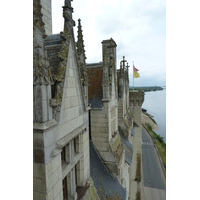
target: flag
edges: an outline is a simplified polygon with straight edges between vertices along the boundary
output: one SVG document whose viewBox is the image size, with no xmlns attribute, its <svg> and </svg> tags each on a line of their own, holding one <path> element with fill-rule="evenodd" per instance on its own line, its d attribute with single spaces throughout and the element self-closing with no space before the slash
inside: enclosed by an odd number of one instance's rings
<svg viewBox="0 0 200 200">
<path fill-rule="evenodd" d="M 134 78 L 139 78 L 140 76 L 138 72 L 134 71 Z"/>
<path fill-rule="evenodd" d="M 133 77 L 135 78 L 139 78 L 140 76 L 138 72 L 139 70 L 136 68 L 135 67 L 133 63 Z"/>
<path fill-rule="evenodd" d="M 137 72 L 138 71 L 139 71 L 137 68 L 136 69 L 133 63 L 133 70 Z"/>
</svg>

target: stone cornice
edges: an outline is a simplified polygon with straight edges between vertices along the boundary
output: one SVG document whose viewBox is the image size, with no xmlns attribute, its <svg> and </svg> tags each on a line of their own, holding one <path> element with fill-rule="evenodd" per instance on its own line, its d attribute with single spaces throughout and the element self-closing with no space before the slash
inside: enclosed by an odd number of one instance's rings
<svg viewBox="0 0 200 200">
<path fill-rule="evenodd" d="M 43 123 L 33 123 L 33 129 L 34 131 L 38 131 L 42 133 L 51 128 L 57 125 L 59 123 L 54 119 L 51 120 Z"/>
<path fill-rule="evenodd" d="M 87 132 L 87 126 L 84 124 L 82 125 L 70 133 L 68 134 L 63 138 L 57 142 L 57 148 L 61 150 L 64 146 L 68 144 L 72 139 L 76 137 L 80 134 L 85 132 L 86 130 Z"/>
<path fill-rule="evenodd" d="M 130 91 L 129 94 L 129 100 L 131 103 L 132 101 L 134 105 L 138 105 L 141 106 L 144 101 L 144 91 L 143 91 L 133 90 L 135 91 Z"/>
</svg>

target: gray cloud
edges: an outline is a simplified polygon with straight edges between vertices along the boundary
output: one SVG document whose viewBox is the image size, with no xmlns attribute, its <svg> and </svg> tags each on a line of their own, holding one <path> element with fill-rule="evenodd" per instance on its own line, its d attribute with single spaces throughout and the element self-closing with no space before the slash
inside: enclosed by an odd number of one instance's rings
<svg viewBox="0 0 200 200">
<path fill-rule="evenodd" d="M 166 38 L 166 10 L 165 12 L 166 4 L 165 0 L 126 0 L 122 1 L 116 0 L 103 0 L 99 1 L 89 0 L 84 0 L 80 1 L 73 1 L 72 4 L 74 8 L 73 18 L 77 21 L 80 17 L 82 21 L 82 27 L 84 38 L 85 49 L 86 49 L 87 62 L 98 62 L 102 60 L 102 48 L 101 44 L 102 40 L 112 38 L 117 42 L 117 68 L 119 68 L 120 61 L 124 55 L 130 66 L 130 73 L 133 73 L 132 62 L 134 61 L 135 65 L 140 71 L 141 78 L 137 79 L 136 83 L 144 84 L 151 83 L 158 85 L 161 83 L 165 82 L 166 60 L 166 46 L 165 42 Z M 56 5 L 60 2 L 63 7 L 63 0 L 56 0 Z M 61 31 L 63 28 L 63 19 L 61 16 Z M 77 33 L 77 27 L 74 30 L 76 37 Z M 62 11 L 59 11 L 59 15 L 62 15 Z M 58 20 L 55 24 L 58 25 Z"/>
</svg>

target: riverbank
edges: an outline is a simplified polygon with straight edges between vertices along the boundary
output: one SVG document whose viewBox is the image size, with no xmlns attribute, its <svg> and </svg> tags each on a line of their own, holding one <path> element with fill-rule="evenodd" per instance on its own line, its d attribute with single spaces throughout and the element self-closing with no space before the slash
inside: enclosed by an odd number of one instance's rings
<svg viewBox="0 0 200 200">
<path fill-rule="evenodd" d="M 136 87 L 130 86 L 129 89 L 132 90 L 143 90 L 145 92 L 156 91 L 163 90 L 163 87 L 159 86 L 134 86 Z M 165 87 L 164 88 L 165 90 Z"/>
<path fill-rule="evenodd" d="M 156 146 L 156 151 L 157 149 L 160 158 L 161 164 L 162 165 L 164 169 L 163 170 L 165 175 L 166 169 L 166 145 L 162 137 L 154 132 L 154 130 L 158 130 L 158 127 L 155 121 L 150 118 L 151 117 L 147 115 L 142 112 L 141 118 L 142 124 L 147 131 L 150 135 Z"/>
<path fill-rule="evenodd" d="M 145 115 L 142 111 L 141 117 L 141 121 L 144 126 L 146 124 L 144 123 L 149 123 L 152 127 L 153 130 L 158 130 L 158 125 L 152 121 L 152 120 L 146 113 Z"/>
</svg>

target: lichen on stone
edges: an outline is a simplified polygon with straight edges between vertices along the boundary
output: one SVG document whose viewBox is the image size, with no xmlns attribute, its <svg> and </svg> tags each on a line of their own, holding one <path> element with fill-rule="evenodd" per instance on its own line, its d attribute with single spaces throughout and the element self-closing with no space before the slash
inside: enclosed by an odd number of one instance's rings
<svg viewBox="0 0 200 200">
<path fill-rule="evenodd" d="M 118 132 L 117 133 L 115 137 L 111 139 L 110 145 L 113 153 L 117 161 L 117 163 L 119 163 L 121 158 L 121 156 L 123 152 L 124 148 L 122 143 L 121 138 Z"/>
</svg>

